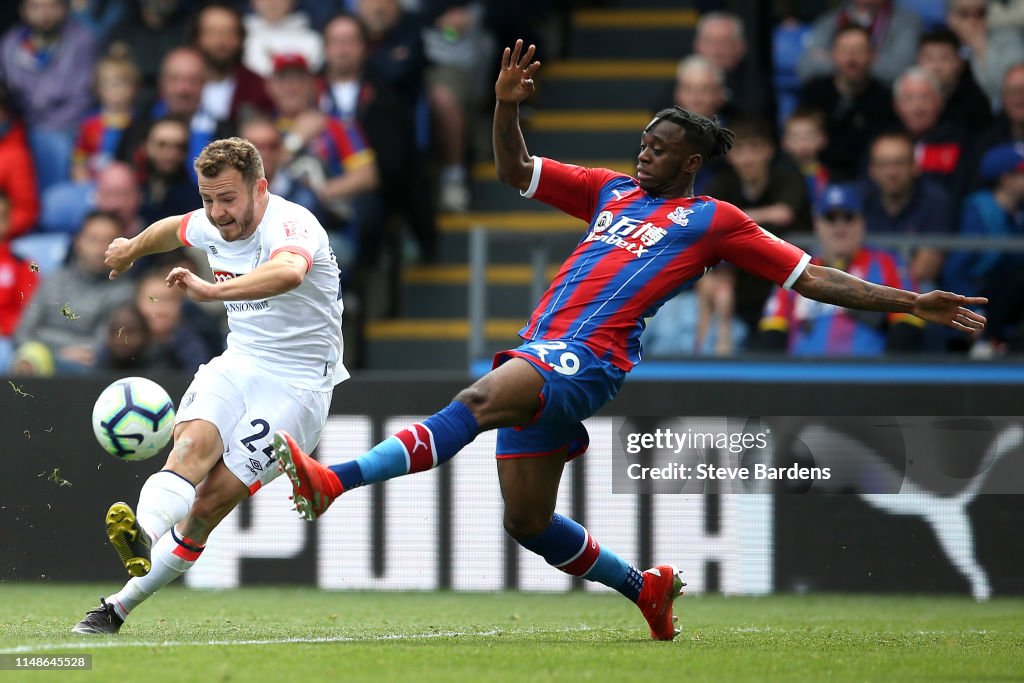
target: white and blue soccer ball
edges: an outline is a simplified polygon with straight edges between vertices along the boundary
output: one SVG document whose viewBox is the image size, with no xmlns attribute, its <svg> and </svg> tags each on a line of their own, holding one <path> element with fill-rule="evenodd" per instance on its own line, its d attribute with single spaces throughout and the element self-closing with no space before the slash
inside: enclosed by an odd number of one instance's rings
<svg viewBox="0 0 1024 683">
<path fill-rule="evenodd" d="M 94 406 L 92 416 L 94 433 L 101 447 L 110 454 L 122 460 L 138 461 L 153 457 L 166 446 L 172 436 L 176 412 L 173 403 L 167 392 L 157 383 L 143 377 L 129 377 L 115 381 L 100 394 Z"/>
</svg>

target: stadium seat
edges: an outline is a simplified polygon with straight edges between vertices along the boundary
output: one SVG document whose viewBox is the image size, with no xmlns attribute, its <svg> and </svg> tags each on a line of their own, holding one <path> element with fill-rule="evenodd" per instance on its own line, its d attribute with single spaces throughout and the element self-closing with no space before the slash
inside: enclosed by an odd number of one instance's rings
<svg viewBox="0 0 1024 683">
<path fill-rule="evenodd" d="M 920 18 L 926 29 L 934 28 L 945 23 L 945 3 L 934 0 L 897 0 L 895 4 L 904 9 L 916 13 Z"/>
<path fill-rule="evenodd" d="M 796 105 L 800 82 L 797 72 L 797 65 L 810 28 L 807 24 L 783 24 L 776 27 L 773 33 L 773 81 L 776 92 L 778 122 L 782 123 Z"/>
<path fill-rule="evenodd" d="M 70 176 L 70 163 L 72 151 L 72 140 L 70 135 L 58 131 L 35 129 L 29 132 L 28 138 L 36 173 L 38 191 L 42 193 L 52 185 L 69 180 Z"/>
<path fill-rule="evenodd" d="M 40 272 L 44 275 L 57 269 L 64 263 L 72 238 L 70 234 L 64 233 L 32 233 L 13 240 L 10 245 L 13 252 L 23 259 L 34 262 L 39 266 Z"/>
<path fill-rule="evenodd" d="M 83 218 L 93 208 L 95 187 L 92 183 L 77 183 L 68 181 L 55 184 L 46 189 L 42 194 L 41 211 L 39 229 L 44 232 L 56 232 L 74 234 L 79 230 Z"/>
</svg>

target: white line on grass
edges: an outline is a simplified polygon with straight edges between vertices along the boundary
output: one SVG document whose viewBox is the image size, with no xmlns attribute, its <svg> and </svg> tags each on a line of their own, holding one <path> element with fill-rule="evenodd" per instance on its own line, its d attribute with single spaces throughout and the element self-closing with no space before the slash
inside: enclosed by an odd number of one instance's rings
<svg viewBox="0 0 1024 683">
<path fill-rule="evenodd" d="M 464 637 L 489 637 L 510 634 L 527 634 L 536 635 L 583 632 L 594 630 L 588 626 L 559 629 L 490 630 L 484 631 L 446 631 L 406 634 L 387 634 L 376 636 L 348 636 L 303 637 L 271 639 L 245 640 L 179 641 L 127 641 L 94 639 L 85 635 L 83 639 L 61 643 L 48 643 L 30 644 L 0 649 L 0 654 L 13 654 L 60 650 L 81 650 L 115 648 L 148 647 L 181 647 L 236 646 L 285 644 L 304 644 L 396 641 Z"/>
</svg>

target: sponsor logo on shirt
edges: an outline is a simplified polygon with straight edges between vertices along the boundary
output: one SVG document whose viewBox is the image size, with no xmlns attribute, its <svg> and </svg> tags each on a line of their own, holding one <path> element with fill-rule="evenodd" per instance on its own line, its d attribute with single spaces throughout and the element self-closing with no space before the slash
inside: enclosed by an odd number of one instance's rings
<svg viewBox="0 0 1024 683">
<path fill-rule="evenodd" d="M 255 312 L 267 310 L 272 306 L 269 300 L 260 300 L 258 301 L 235 301 L 225 302 L 225 308 L 228 313 L 242 313 Z"/>
<path fill-rule="evenodd" d="M 637 257 L 643 256 L 649 249 L 660 241 L 668 233 L 667 229 L 659 227 L 650 222 L 645 222 L 625 216 L 621 217 L 616 221 L 613 213 L 608 211 L 603 211 L 595 221 L 593 231 L 585 238 L 584 242 L 603 242 L 624 249 Z"/>
<path fill-rule="evenodd" d="M 225 271 L 215 270 L 213 272 L 214 280 L 216 283 L 220 283 L 225 282 L 241 275 Z"/>
</svg>

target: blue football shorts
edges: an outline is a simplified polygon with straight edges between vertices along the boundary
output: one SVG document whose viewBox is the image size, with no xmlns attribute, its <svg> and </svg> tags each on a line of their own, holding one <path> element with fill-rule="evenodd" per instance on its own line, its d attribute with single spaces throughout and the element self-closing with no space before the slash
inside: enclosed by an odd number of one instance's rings
<svg viewBox="0 0 1024 683">
<path fill-rule="evenodd" d="M 565 451 L 567 461 L 584 453 L 589 445 L 589 435 L 581 422 L 592 415 L 616 395 L 624 381 L 626 373 L 609 362 L 598 358 L 591 349 L 581 342 L 569 340 L 542 340 L 527 342 L 515 349 L 500 352 L 495 355 L 492 368 L 496 368 L 513 358 L 523 358 L 532 364 L 546 380 L 540 394 L 541 407 L 529 425 L 498 429 L 496 458 L 540 457 Z"/>
</svg>

